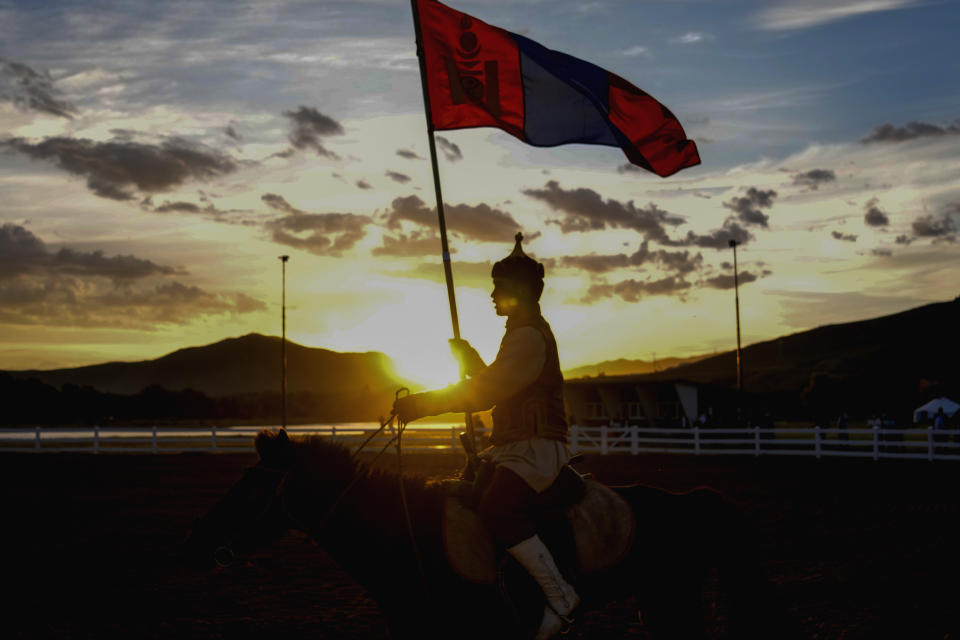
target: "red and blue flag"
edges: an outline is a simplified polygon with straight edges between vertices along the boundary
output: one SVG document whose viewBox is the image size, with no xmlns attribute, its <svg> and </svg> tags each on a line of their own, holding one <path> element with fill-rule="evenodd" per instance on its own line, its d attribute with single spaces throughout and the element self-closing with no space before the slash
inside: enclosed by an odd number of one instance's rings
<svg viewBox="0 0 960 640">
<path fill-rule="evenodd" d="M 664 177 L 701 162 L 694 141 L 688 140 L 680 123 L 670 110 L 645 92 L 615 74 L 593 64 L 543 46 L 527 38 L 487 24 L 433 0 L 415 0 L 430 105 L 431 123 L 435 130 L 486 127 L 499 127 L 530 145 L 548 147 L 571 143 L 595 144 L 620 147 L 632 163 Z"/>
</svg>

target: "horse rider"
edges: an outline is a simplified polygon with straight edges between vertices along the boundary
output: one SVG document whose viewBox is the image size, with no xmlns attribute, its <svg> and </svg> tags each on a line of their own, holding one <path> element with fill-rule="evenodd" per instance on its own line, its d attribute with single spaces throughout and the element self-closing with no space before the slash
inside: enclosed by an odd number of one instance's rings
<svg viewBox="0 0 960 640">
<path fill-rule="evenodd" d="M 537 534 L 530 512 L 534 497 L 552 484 L 571 457 L 567 444 L 568 431 L 562 393 L 563 382 L 556 341 L 546 320 L 542 317 L 539 302 L 544 286 L 544 266 L 523 253 L 522 234 L 518 233 L 512 254 L 492 266 L 493 300 L 497 315 L 506 317 L 506 330 L 495 361 L 486 366 L 477 352 L 466 340 L 450 340 L 451 350 L 468 378 L 449 388 L 406 396 L 397 400 L 394 408 L 403 422 L 449 412 L 478 412 L 494 407 L 491 446 L 479 454 L 495 465 L 492 478 L 476 509 L 497 542 L 531 574 L 543 589 L 547 601 L 537 638 L 550 638 L 563 628 L 580 599 L 559 571 L 550 552 Z"/>
</svg>

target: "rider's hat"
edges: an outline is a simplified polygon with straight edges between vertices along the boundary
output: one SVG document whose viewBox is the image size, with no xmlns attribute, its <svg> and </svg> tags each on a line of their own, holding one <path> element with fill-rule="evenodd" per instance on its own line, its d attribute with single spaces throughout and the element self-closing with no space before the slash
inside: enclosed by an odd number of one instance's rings
<svg viewBox="0 0 960 640">
<path fill-rule="evenodd" d="M 510 255 L 494 264 L 491 273 L 492 278 L 499 278 L 517 281 L 529 285 L 537 300 L 543 288 L 544 269 L 543 265 L 525 254 L 521 245 L 523 238 L 522 233 L 518 232 L 515 237 L 515 245 Z"/>
</svg>

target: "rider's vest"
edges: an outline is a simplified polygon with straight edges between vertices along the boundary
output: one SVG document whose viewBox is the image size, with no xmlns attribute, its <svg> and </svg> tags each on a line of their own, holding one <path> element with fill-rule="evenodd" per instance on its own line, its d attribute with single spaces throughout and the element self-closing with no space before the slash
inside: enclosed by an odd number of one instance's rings
<svg viewBox="0 0 960 640">
<path fill-rule="evenodd" d="M 490 443 L 496 445 L 527 439 L 535 436 L 566 442 L 568 429 L 565 413 L 563 395 L 563 378 L 560 368 L 556 341 L 548 324 L 541 315 L 536 314 L 513 323 L 508 322 L 507 334 L 522 327 L 530 326 L 538 330 L 545 340 L 546 346 L 544 365 L 537 379 L 514 395 L 499 402 L 493 410 L 493 427 Z"/>
</svg>

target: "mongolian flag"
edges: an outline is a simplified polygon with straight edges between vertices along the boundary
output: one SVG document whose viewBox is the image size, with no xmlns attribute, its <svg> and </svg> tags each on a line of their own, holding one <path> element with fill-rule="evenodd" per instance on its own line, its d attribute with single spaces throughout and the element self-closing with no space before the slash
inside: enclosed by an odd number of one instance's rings
<svg viewBox="0 0 960 640">
<path fill-rule="evenodd" d="M 681 125 L 671 111 L 642 90 L 605 69 L 563 53 L 546 48 L 529 39 L 491 25 L 432 0 L 413 0 L 422 51 L 422 65 L 428 90 L 431 123 L 435 131 L 479 127 L 498 127 L 531 145 L 547 147 L 571 143 L 595 144 L 621 147 L 630 162 L 664 177 L 701 162 L 694 141 L 688 140 Z"/>
</svg>

